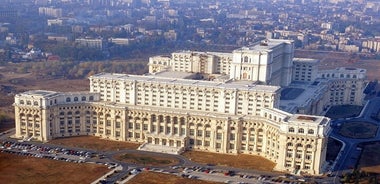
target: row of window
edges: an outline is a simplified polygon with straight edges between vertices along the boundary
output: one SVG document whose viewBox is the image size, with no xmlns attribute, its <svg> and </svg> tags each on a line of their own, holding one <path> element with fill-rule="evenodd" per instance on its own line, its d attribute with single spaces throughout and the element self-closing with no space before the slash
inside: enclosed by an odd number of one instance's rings
<svg viewBox="0 0 380 184">
<path fill-rule="evenodd" d="M 66 100 L 66 102 L 72 102 L 70 101 L 78 102 L 79 101 L 79 97 L 72 97 L 74 98 L 70 97 L 67 97 Z M 87 97 L 86 96 L 82 96 L 81 99 L 81 101 L 87 101 Z M 94 99 L 94 96 L 90 96 L 88 100 L 91 101 L 95 100 Z"/>
<path fill-rule="evenodd" d="M 290 127 L 288 131 L 289 132 L 294 133 L 295 132 L 295 128 L 291 127 Z M 298 133 L 305 133 L 305 130 L 303 128 L 299 128 L 298 131 Z M 309 134 L 314 134 L 314 130 L 312 129 L 310 129 L 306 132 Z"/>
<path fill-rule="evenodd" d="M 325 78 L 333 77 L 348 78 L 357 78 L 357 75 L 353 74 L 354 75 L 348 74 L 344 75 L 344 74 L 337 75 L 339 74 L 335 75 L 334 73 L 330 74 L 329 73 L 327 74 L 322 74 L 322 78 L 323 78 L 327 77 Z"/>
</svg>

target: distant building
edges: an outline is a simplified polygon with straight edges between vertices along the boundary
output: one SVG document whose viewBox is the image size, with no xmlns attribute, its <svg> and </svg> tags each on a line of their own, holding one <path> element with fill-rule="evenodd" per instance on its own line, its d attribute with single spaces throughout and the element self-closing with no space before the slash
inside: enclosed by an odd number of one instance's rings
<svg viewBox="0 0 380 184">
<path fill-rule="evenodd" d="M 124 38 L 109 38 L 109 43 L 112 43 L 118 45 L 129 45 L 135 41 L 134 39 Z"/>
<path fill-rule="evenodd" d="M 170 40 L 173 41 L 177 40 L 177 34 L 175 30 L 170 30 L 166 32 L 164 32 L 164 36 L 166 40 Z"/>
<path fill-rule="evenodd" d="M 52 17 L 58 18 L 62 17 L 62 10 L 61 8 L 47 7 L 39 7 L 38 11 L 39 13 L 39 15 L 47 16 Z"/>
<path fill-rule="evenodd" d="M 363 41 L 362 44 L 363 49 L 367 49 L 369 53 L 370 52 L 380 52 L 380 38 L 373 38 L 375 39 L 371 39 L 365 40 Z"/>
<path fill-rule="evenodd" d="M 99 38 L 77 38 L 76 40 L 75 38 L 75 43 L 76 43 L 80 46 L 86 47 L 93 48 L 101 50 L 105 47 L 106 43 L 104 40 L 105 39 Z"/>
</svg>

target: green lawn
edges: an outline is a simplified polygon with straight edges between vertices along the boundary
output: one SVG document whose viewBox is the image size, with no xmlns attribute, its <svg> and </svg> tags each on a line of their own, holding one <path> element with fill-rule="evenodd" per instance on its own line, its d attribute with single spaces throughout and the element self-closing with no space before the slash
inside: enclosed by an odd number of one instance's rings
<svg viewBox="0 0 380 184">
<path fill-rule="evenodd" d="M 363 107 L 364 106 L 352 105 L 338 105 L 340 106 L 335 106 L 331 107 L 327 113 L 326 112 L 326 116 L 332 119 L 346 118 L 350 117 L 354 117 L 359 115 Z"/>
</svg>

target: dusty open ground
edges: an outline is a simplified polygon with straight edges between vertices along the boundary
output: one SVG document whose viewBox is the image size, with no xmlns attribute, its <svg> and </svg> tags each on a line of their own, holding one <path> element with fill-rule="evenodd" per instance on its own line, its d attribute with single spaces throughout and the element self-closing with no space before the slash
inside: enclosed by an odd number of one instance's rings
<svg viewBox="0 0 380 184">
<path fill-rule="evenodd" d="M 233 155 L 213 153 L 207 152 L 192 151 L 188 151 L 182 154 L 184 156 L 190 159 L 195 162 L 206 164 L 212 164 L 224 166 L 229 166 L 239 168 L 247 169 L 251 169 L 265 171 L 272 171 L 275 165 L 275 163 L 269 160 L 259 156 L 241 154 L 237 155 Z"/>
<path fill-rule="evenodd" d="M 72 163 L 60 161 L 37 158 L 23 156 L 13 155 L 15 154 L 0 153 L 0 183 L 19 183 L 17 184 L 27 183 L 90 183 L 103 175 L 109 171 L 106 166 L 103 166 L 95 164 L 84 164 Z"/>
<path fill-rule="evenodd" d="M 59 145 L 63 145 L 71 147 L 83 148 L 87 149 L 96 150 L 101 151 L 99 150 L 108 151 L 112 151 L 126 149 L 137 149 L 139 145 L 140 144 L 126 142 L 114 141 L 102 139 L 98 137 L 92 136 L 79 136 L 77 137 L 72 137 L 62 138 L 56 139 L 49 141 L 49 143 Z"/>
<path fill-rule="evenodd" d="M 380 142 L 378 142 L 374 144 L 366 145 L 363 149 L 363 151 L 361 157 L 359 161 L 358 168 L 367 172 L 376 173 L 380 174 Z"/>
<path fill-rule="evenodd" d="M 128 182 L 126 183 L 131 184 L 217 184 L 218 182 L 205 181 L 201 180 L 184 178 L 178 176 L 167 174 L 151 172 L 144 171 L 136 176 Z"/>
</svg>

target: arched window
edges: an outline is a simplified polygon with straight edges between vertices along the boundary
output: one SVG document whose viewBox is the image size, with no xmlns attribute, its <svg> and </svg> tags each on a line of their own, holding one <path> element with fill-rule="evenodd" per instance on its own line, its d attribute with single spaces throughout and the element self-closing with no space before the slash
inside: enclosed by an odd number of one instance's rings
<svg viewBox="0 0 380 184">
<path fill-rule="evenodd" d="M 288 144 L 287 142 L 287 147 L 289 147 L 293 146 L 293 144 L 289 142 Z"/>
<path fill-rule="evenodd" d="M 308 134 L 314 134 L 314 130 L 313 129 L 309 129 L 308 132 Z"/>
<path fill-rule="evenodd" d="M 68 115 L 72 115 L 72 112 L 70 111 L 66 114 Z"/>
<path fill-rule="evenodd" d="M 71 102 L 71 98 L 69 97 L 67 97 L 66 100 L 66 102 Z"/>
<path fill-rule="evenodd" d="M 26 103 L 28 104 L 26 105 L 31 105 L 31 101 L 28 100 Z"/>
<path fill-rule="evenodd" d="M 38 106 L 38 102 L 36 101 L 34 101 L 33 104 L 34 106 Z"/>
<path fill-rule="evenodd" d="M 298 133 L 304 133 L 304 129 L 302 128 L 301 127 L 298 131 Z"/>
<path fill-rule="evenodd" d="M 82 96 L 81 101 L 86 101 L 86 97 L 84 96 Z"/>
<path fill-rule="evenodd" d="M 156 122 L 157 118 L 156 120 L 156 115 L 151 115 L 151 118 L 152 122 Z"/>
<path fill-rule="evenodd" d="M 312 147 L 312 145 L 308 144 L 306 146 L 307 149 L 311 149 Z"/>
<path fill-rule="evenodd" d="M 24 104 L 24 100 L 20 100 L 19 104 L 20 102 L 20 104 Z"/>
<path fill-rule="evenodd" d="M 295 131 L 293 127 L 290 127 L 289 130 L 289 132 L 294 132 Z"/>
<path fill-rule="evenodd" d="M 89 98 L 89 101 L 93 101 L 94 99 L 93 95 L 92 97 L 91 95 Z"/>
<path fill-rule="evenodd" d="M 248 57 L 246 55 L 244 58 L 244 62 L 247 63 L 248 61 Z"/>
<path fill-rule="evenodd" d="M 78 97 L 74 97 L 74 101 L 78 101 Z"/>
<path fill-rule="evenodd" d="M 180 123 L 181 125 L 185 125 L 185 118 L 181 117 L 180 119 Z"/>
</svg>

